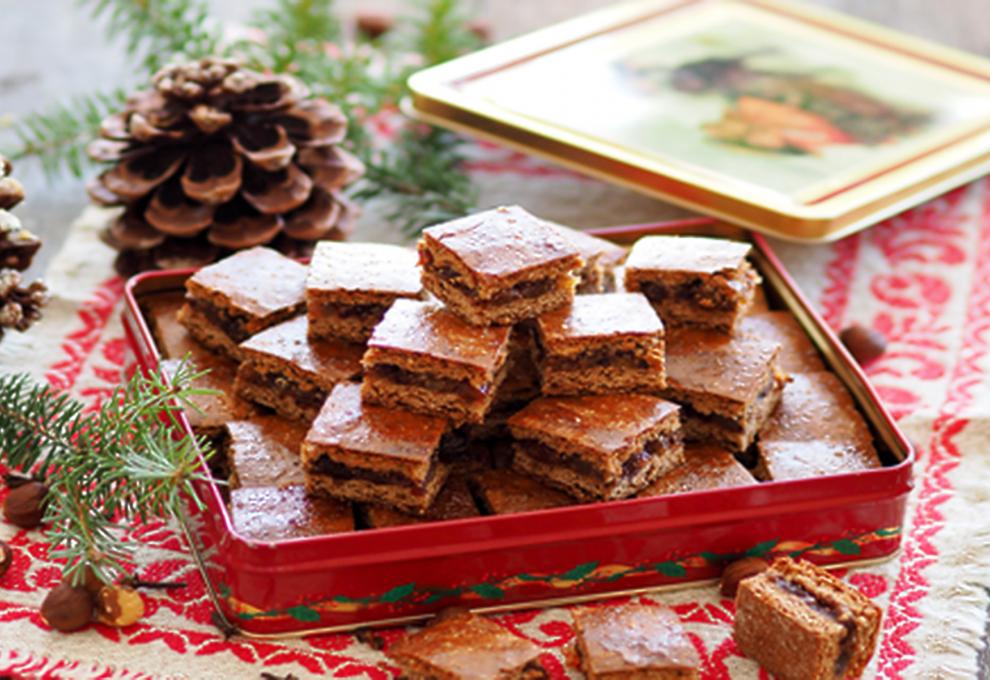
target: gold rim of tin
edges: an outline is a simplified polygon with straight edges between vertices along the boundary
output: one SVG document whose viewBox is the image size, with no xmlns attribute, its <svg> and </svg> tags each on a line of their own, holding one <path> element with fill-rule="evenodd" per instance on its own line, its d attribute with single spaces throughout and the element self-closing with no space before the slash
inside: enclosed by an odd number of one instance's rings
<svg viewBox="0 0 990 680">
<path fill-rule="evenodd" d="M 850 40 L 889 61 L 911 64 L 946 82 L 968 82 L 976 95 L 990 82 L 990 64 L 988 60 L 837 13 L 780 0 L 639 0 L 611 7 L 558 24 L 414 74 L 410 80 L 412 99 L 403 106 L 407 113 L 433 124 L 465 132 L 546 158 L 571 169 L 663 199 L 668 202 L 785 239 L 801 241 L 836 240 L 990 172 L 990 115 L 976 117 L 966 124 L 925 133 L 916 148 L 910 145 L 882 163 L 875 177 L 861 167 L 853 173 L 866 179 L 840 181 L 841 190 L 830 194 L 821 187 L 815 200 L 784 200 L 779 192 L 761 192 L 759 185 L 746 186 L 731 175 L 706 175 L 674 160 L 666 160 L 526 115 L 458 88 L 460 84 L 665 13 L 726 5 L 797 23 L 829 37 Z"/>
</svg>

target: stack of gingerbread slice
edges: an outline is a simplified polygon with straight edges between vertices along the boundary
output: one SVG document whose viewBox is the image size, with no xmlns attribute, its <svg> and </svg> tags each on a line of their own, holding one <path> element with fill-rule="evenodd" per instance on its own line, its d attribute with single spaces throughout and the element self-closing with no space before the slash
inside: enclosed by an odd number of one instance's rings
<svg viewBox="0 0 990 680">
<path fill-rule="evenodd" d="M 770 311 L 748 244 L 715 238 L 650 235 L 629 249 L 544 221 L 517 207 L 495 209 L 426 229 L 416 250 L 388 244 L 321 242 L 308 266 L 262 247 L 243 251 L 197 272 L 187 280 L 185 299 L 159 297 L 146 304 L 169 369 L 185 354 L 211 372 L 201 382 L 226 394 L 202 397 L 192 425 L 222 445 L 230 472 L 233 521 L 245 537 L 265 540 L 549 508 L 573 504 L 737 486 L 878 467 L 871 433 L 839 379 L 829 372 L 803 330 L 787 311 Z M 285 452 L 295 456 L 296 466 L 287 474 Z"/>
</svg>

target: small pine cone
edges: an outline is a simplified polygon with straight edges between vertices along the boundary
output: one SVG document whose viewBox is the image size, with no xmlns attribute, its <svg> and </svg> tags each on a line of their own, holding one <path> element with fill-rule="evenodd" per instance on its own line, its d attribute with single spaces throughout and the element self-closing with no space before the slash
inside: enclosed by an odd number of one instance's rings
<svg viewBox="0 0 990 680">
<path fill-rule="evenodd" d="M 41 245 L 40 239 L 22 227 L 20 221 L 9 211 L 24 199 L 24 190 L 22 185 L 10 175 L 13 167 L 6 158 L 0 155 L 0 268 L 11 268 L 21 272 L 27 269 Z"/>
<path fill-rule="evenodd" d="M 40 281 L 33 282 L 26 287 L 22 287 L 22 278 L 19 272 L 13 269 L 1 269 L 0 274 L 0 340 L 6 330 L 15 330 L 23 332 L 41 317 L 41 309 L 47 301 L 48 297 L 47 287 Z"/>
<path fill-rule="evenodd" d="M 228 60 L 209 58 L 165 68 L 152 78 L 152 89 L 133 94 L 122 112 L 103 120 L 100 139 L 90 144 L 87 151 L 94 160 L 114 164 L 87 187 L 93 202 L 106 206 L 123 206 L 124 210 L 104 234 L 104 240 L 119 251 L 116 268 L 125 275 L 148 267 L 201 266 L 236 250 L 267 244 L 296 253 L 321 239 L 345 239 L 353 225 L 356 209 L 342 197 L 341 190 L 363 174 L 362 162 L 338 146 L 345 137 L 347 122 L 339 108 L 322 99 L 311 98 L 303 84 L 292 76 L 259 74 Z"/>
</svg>

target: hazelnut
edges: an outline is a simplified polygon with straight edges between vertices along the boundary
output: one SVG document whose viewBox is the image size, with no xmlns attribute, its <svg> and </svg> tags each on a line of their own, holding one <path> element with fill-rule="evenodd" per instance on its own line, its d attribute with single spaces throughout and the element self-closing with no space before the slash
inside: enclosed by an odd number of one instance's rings
<svg viewBox="0 0 990 680">
<path fill-rule="evenodd" d="M 490 43 L 492 39 L 492 29 L 490 24 L 477 20 L 468 23 L 467 28 L 474 36 L 484 43 Z"/>
<path fill-rule="evenodd" d="M 91 620 L 93 612 L 93 596 L 84 586 L 73 586 L 66 582 L 62 582 L 52 590 L 47 595 L 41 607 L 42 618 L 53 628 L 62 632 L 70 632 L 82 627 Z"/>
<path fill-rule="evenodd" d="M 721 578 L 720 591 L 723 596 L 730 598 L 735 598 L 740 583 L 746 579 L 759 574 L 769 568 L 769 563 L 764 559 L 756 557 L 746 557 L 729 564 L 725 567 Z"/>
<path fill-rule="evenodd" d="M 0 540 L 0 578 L 2 578 L 8 570 L 13 560 L 13 549 L 5 542 Z"/>
<path fill-rule="evenodd" d="M 856 361 L 862 365 L 878 358 L 885 352 L 887 345 L 887 340 L 883 334 L 876 330 L 859 324 L 854 324 L 842 330 L 839 336 L 842 342 Z"/>
<path fill-rule="evenodd" d="M 106 585 L 101 588 L 96 597 L 96 618 L 99 622 L 116 627 L 125 627 L 133 624 L 143 617 L 145 610 L 142 598 L 134 589 L 119 585 Z"/>
<path fill-rule="evenodd" d="M 25 529 L 33 529 L 40 525 L 44 517 L 45 501 L 48 490 L 47 486 L 37 481 L 31 481 L 10 490 L 5 500 L 3 510 L 5 519 L 10 523 Z"/>
</svg>

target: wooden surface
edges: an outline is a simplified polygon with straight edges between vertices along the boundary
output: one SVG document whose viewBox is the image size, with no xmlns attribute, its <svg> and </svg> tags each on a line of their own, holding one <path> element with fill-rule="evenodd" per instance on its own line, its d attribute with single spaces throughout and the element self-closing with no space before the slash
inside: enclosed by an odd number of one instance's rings
<svg viewBox="0 0 990 680">
<path fill-rule="evenodd" d="M 0 0 L 0 45 L 5 46 L 0 61 L 0 150 L 12 142 L 11 132 L 2 128 L 20 118 L 77 95 L 133 83 L 132 70 L 118 45 L 103 39 L 100 28 L 77 3 L 66 0 Z M 990 23 L 987 19 L 985 0 L 817 0 L 821 4 L 961 48 L 990 55 Z M 17 177 L 25 184 L 30 198 L 16 210 L 25 225 L 43 237 L 46 243 L 33 269 L 40 273 L 61 244 L 67 227 L 86 203 L 82 182 L 65 178 L 52 182 L 46 180 L 33 162 L 22 162 L 17 168 Z M 541 0 L 533 3 L 514 0 L 483 0 L 475 3 L 481 17 L 492 25 L 497 38 L 509 37 L 608 4 L 610 0 Z M 258 0 L 215 0 L 211 3 L 220 19 L 237 23 L 249 15 L 252 8 L 266 3 Z M 394 10 L 403 6 L 402 0 L 337 0 L 342 13 L 353 13 L 356 7 Z"/>
</svg>

